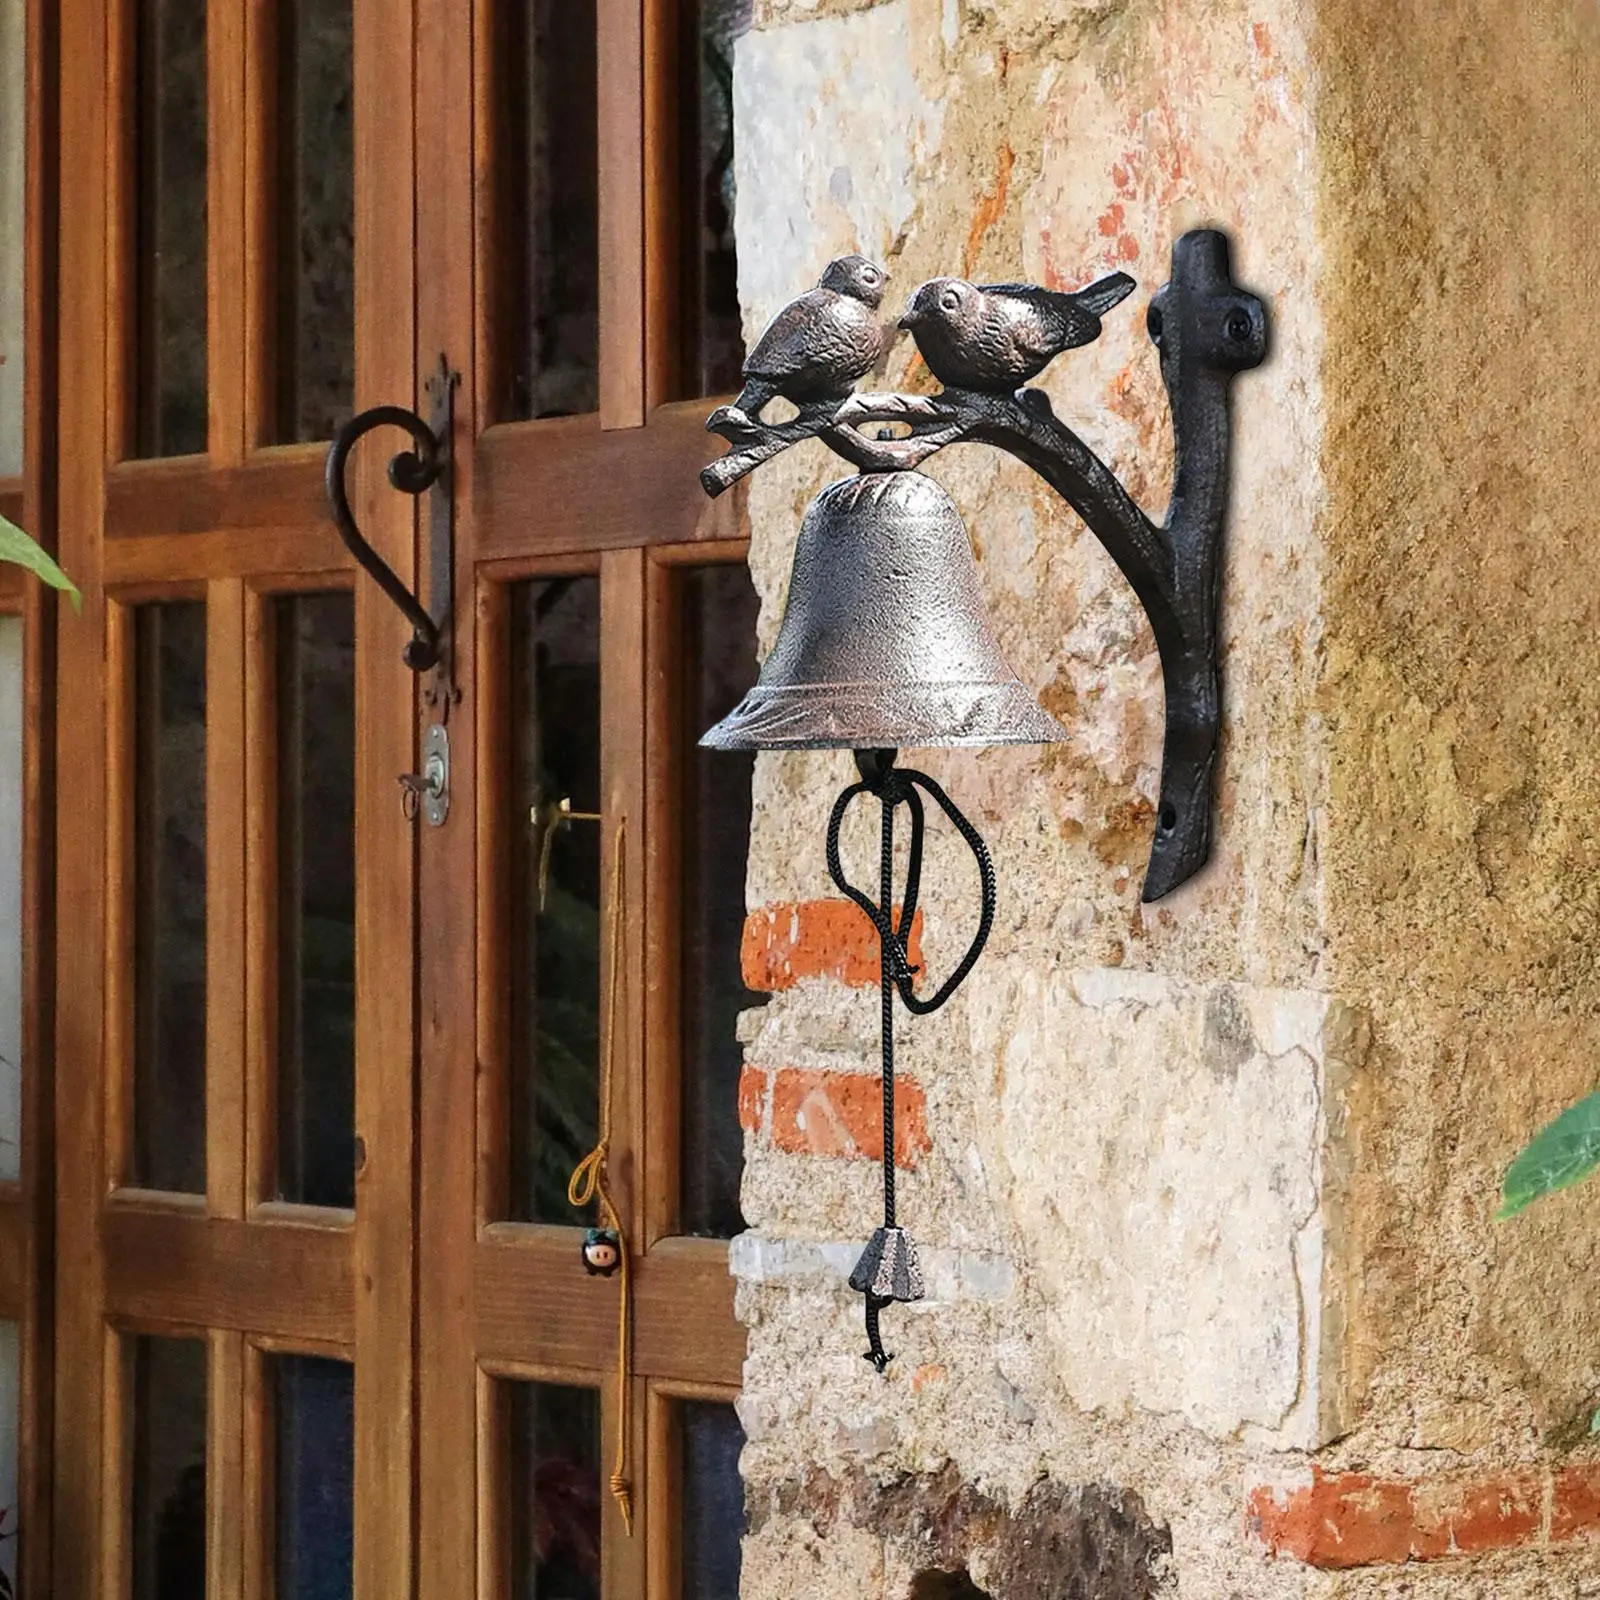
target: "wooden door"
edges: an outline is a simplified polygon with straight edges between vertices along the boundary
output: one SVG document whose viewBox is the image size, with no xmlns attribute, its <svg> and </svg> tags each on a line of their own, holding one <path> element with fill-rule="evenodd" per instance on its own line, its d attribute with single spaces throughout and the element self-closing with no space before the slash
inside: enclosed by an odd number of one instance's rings
<svg viewBox="0 0 1600 1600">
<path fill-rule="evenodd" d="M 744 1354 L 726 1258 L 738 1217 L 738 961 L 751 765 L 693 749 L 755 671 L 741 495 L 702 499 L 707 395 L 737 375 L 728 55 L 750 7 L 737 0 L 61 0 L 58 455 L 40 457 L 28 503 L 45 527 L 54 477 L 63 557 L 85 600 L 60 626 L 57 705 L 53 1305 L 13 1297 L 30 1327 L 55 1319 L 53 1504 L 51 1593 L 67 1598 L 527 1595 L 556 1580 L 596 1600 L 690 1600 L 733 1592 L 740 1525 L 735 1398 Z M 441 356 L 461 377 L 454 422 L 455 605 L 447 673 L 419 684 L 401 661 L 408 628 L 334 538 L 321 486 L 328 434 L 358 408 L 415 404 Z M 407 583 L 428 566 L 430 528 L 382 474 L 398 439 L 358 451 L 354 505 L 364 532 Z M 586 1213 L 566 1203 L 567 1173 L 601 1137 L 630 1272 L 591 1278 L 579 1258 Z M 433 724 L 451 744 L 450 817 L 437 829 L 402 803 Z M 24 1184 L 7 1216 L 35 1253 L 49 1245 L 48 1186 Z"/>
<path fill-rule="evenodd" d="M 695 751 L 694 741 L 753 678 L 755 620 L 739 494 L 707 502 L 696 470 L 720 451 L 704 431 L 708 392 L 733 385 L 740 356 L 731 244 L 730 50 L 750 7 L 641 0 L 474 0 L 469 42 L 461 0 L 421 0 L 418 58 L 419 342 L 463 373 L 456 432 L 457 580 L 451 818 L 420 838 L 419 1568 L 422 1594 L 495 1597 L 557 1592 L 615 1600 L 713 1600 L 736 1591 L 739 1508 L 736 1398 L 745 1350 L 726 1260 L 738 1219 L 737 1010 L 747 1003 L 738 970 L 752 766 Z M 566 1175 L 602 1139 L 631 1273 L 591 1277 L 580 1258 L 584 1224 L 605 1219 L 568 1201 Z"/>
<path fill-rule="evenodd" d="M 414 1591 L 415 837 L 394 780 L 415 767 L 416 691 L 399 655 L 407 630 L 353 569 L 331 531 L 320 480 L 328 430 L 354 407 L 414 395 L 413 27 L 411 0 L 62 0 L 59 497 L 62 558 L 85 600 L 60 626 L 57 840 L 55 1595 L 263 1596 L 306 1592 L 299 1576 L 312 1563 L 371 1598 Z M 414 515 L 364 457 L 358 506 L 371 539 L 404 574 L 414 562 Z"/>
</svg>

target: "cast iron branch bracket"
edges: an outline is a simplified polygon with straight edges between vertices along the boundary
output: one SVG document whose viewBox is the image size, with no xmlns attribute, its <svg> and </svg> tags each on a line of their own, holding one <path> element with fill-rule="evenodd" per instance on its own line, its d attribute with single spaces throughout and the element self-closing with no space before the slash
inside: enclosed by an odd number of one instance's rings
<svg viewBox="0 0 1600 1600">
<path fill-rule="evenodd" d="M 1074 509 L 1116 562 L 1147 612 L 1158 647 L 1167 701 L 1159 804 L 1143 900 L 1159 900 L 1193 876 L 1210 856 L 1213 776 L 1220 733 L 1221 695 L 1218 641 L 1222 543 L 1229 479 L 1229 386 L 1234 375 L 1262 364 L 1267 352 L 1267 318 L 1262 301 L 1232 281 L 1227 237 L 1214 229 L 1187 232 L 1174 243 L 1171 280 L 1153 297 L 1147 316 L 1172 414 L 1176 466 L 1167 513 L 1158 525 L 1134 502 L 1108 466 L 1054 414 L 1044 391 L 1023 388 L 1009 395 L 948 388 L 931 397 L 866 392 L 803 407 L 791 421 L 770 426 L 723 407 L 707 422 L 733 449 L 700 473 L 705 491 L 714 497 L 789 446 L 815 436 L 863 471 L 909 470 L 952 443 L 983 443 L 1006 451 L 1033 468 Z M 907 430 L 904 437 L 886 437 L 885 424 Z"/>
</svg>

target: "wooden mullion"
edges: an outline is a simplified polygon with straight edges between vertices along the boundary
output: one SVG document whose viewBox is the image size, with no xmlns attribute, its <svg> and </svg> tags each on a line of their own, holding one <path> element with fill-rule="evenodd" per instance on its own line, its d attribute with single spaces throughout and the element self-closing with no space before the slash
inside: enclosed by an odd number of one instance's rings
<svg viewBox="0 0 1600 1600">
<path fill-rule="evenodd" d="M 645 1534 L 649 1484 L 644 1449 L 648 1396 L 645 1384 L 632 1382 L 621 1390 L 615 1370 L 608 1372 L 601 1384 L 602 1600 L 637 1600 L 645 1594 Z M 616 1500 L 608 1490 L 608 1480 L 615 1464 L 619 1410 L 626 1412 L 622 1419 L 628 1431 L 633 1530 L 630 1535 Z"/>
<path fill-rule="evenodd" d="M 246 455 L 267 446 L 276 436 L 279 262 L 283 259 L 279 244 L 280 229 L 293 224 L 279 214 L 279 6 L 261 3 L 248 5 L 244 42 L 242 141 L 243 188 L 242 337 L 242 422 Z"/>
<path fill-rule="evenodd" d="M 242 1600 L 276 1600 L 275 1539 L 276 1446 L 275 1426 L 276 1394 L 268 1357 L 258 1340 L 244 1340 L 242 1407 L 243 1422 L 241 1475 L 242 1487 L 240 1523 L 243 1543 L 241 1574 Z"/>
<path fill-rule="evenodd" d="M 207 595 L 206 690 L 206 1182 L 209 1210 L 216 1216 L 243 1218 L 246 1206 L 246 996 L 250 963 L 246 924 L 247 881 L 245 852 L 246 694 L 245 596 L 243 584 L 235 578 L 212 582 Z"/>
<path fill-rule="evenodd" d="M 682 1502 L 680 1421 L 673 1400 L 657 1381 L 648 1383 L 645 1422 L 645 1454 L 648 1465 L 644 1513 L 647 1547 L 647 1562 L 643 1600 L 681 1600 L 682 1553 L 680 1547 L 681 1518 L 678 1514 Z"/>
<path fill-rule="evenodd" d="M 681 585 L 674 571 L 652 559 L 646 564 L 646 688 L 644 762 L 650 779 L 645 792 L 647 847 L 645 855 L 646 886 L 644 1024 L 646 1061 L 644 1123 L 651 1133 L 644 1185 L 644 1249 L 678 1230 L 681 1147 L 681 930 L 679 919 L 682 891 L 682 777 L 678 746 L 683 713 Z"/>
<path fill-rule="evenodd" d="M 505 1398 L 498 1380 L 474 1364 L 476 1441 L 474 1485 L 476 1498 L 475 1535 L 476 1583 L 468 1589 L 474 1600 L 500 1600 L 514 1591 L 506 1486 L 509 1452 L 509 1428 Z"/>
<path fill-rule="evenodd" d="M 644 154 L 644 0 L 597 0 L 598 49 L 599 289 L 600 419 L 606 429 L 629 429 L 641 426 L 646 417 Z"/>
<path fill-rule="evenodd" d="M 250 0 L 206 0 L 207 213 L 207 382 L 209 451 L 212 459 L 223 462 L 241 461 L 247 449 L 246 414 L 248 257 L 246 163 L 249 123 L 246 78 L 250 12 Z"/>
<path fill-rule="evenodd" d="M 473 1156 L 475 1169 L 474 1230 L 508 1212 L 511 1051 L 510 940 L 514 886 L 505 865 L 510 858 L 515 808 L 515 760 L 509 688 L 511 642 L 511 597 L 508 583 L 486 581 L 477 587 L 474 665 L 478 760 L 474 869 L 477 885 L 475 986 L 478 1065 Z"/>
<path fill-rule="evenodd" d="M 83 232 L 95 235 L 95 259 L 102 279 L 93 285 L 92 298 L 73 301 L 63 281 L 62 303 L 73 308 L 75 324 L 68 338 L 81 340 L 89 335 L 93 308 L 102 307 L 106 361 L 93 398 L 101 410 L 95 434 L 103 434 L 105 450 L 94 454 L 93 461 L 126 459 L 134 453 L 138 410 L 138 169 L 137 34 L 140 0 L 100 0 L 106 37 L 94 62 L 106 64 L 106 75 L 96 83 L 103 97 L 95 142 L 82 141 L 83 128 L 74 126 L 63 100 L 63 138 L 96 155 L 104 152 L 104 180 L 100 207 L 85 213 Z M 77 58 L 69 44 L 63 47 L 63 64 L 76 63 L 63 82 L 89 65 L 90 57 Z M 88 189 L 82 175 L 76 175 L 75 194 L 63 207 L 65 214 Z M 63 262 L 69 260 L 63 237 Z"/>
<path fill-rule="evenodd" d="M 134 618 L 127 606 L 105 605 L 105 686 L 107 710 L 104 732 L 104 885 L 105 889 L 104 1046 L 103 1080 L 95 1086 L 105 1108 L 102 1143 L 95 1160 L 106 1190 L 126 1182 L 132 1170 L 135 1035 L 136 821 L 136 671 Z"/>
<path fill-rule="evenodd" d="M 132 1591 L 132 1505 L 134 1481 L 133 1415 L 134 1359 L 132 1338 L 112 1326 L 97 1327 L 97 1367 L 102 1377 L 95 1388 L 102 1401 L 99 1425 L 85 1442 L 97 1457 L 99 1477 L 106 1491 L 102 1500 L 77 1510 L 85 1544 L 83 1555 L 92 1562 L 93 1577 L 65 1592 L 65 1596 L 92 1596 L 96 1600 L 121 1600 Z M 62 1429 L 63 1445 L 77 1431 Z M 58 1570 L 69 1565 L 64 1554 L 57 1561 Z"/>
<path fill-rule="evenodd" d="M 243 665 L 244 793 L 243 811 L 245 891 L 244 1054 L 244 1195 L 247 1208 L 272 1200 L 277 1194 L 277 1117 L 279 905 L 278 821 L 279 783 L 276 609 L 271 599 L 253 588 L 244 593 L 244 661 Z"/>
<path fill-rule="evenodd" d="M 208 1396 L 206 1464 L 206 1600 L 244 1600 L 245 1531 L 249 1520 L 244 1478 L 244 1394 L 246 1353 L 244 1336 L 235 1330 L 212 1330 L 208 1336 Z"/>
<path fill-rule="evenodd" d="M 617 981 L 616 1035 L 601 1042 L 611 1061 L 613 1104 L 610 1166 L 615 1197 L 635 1253 L 643 1249 L 646 1237 L 644 1195 L 649 1154 L 644 1134 L 644 939 L 647 836 L 644 748 L 645 710 L 646 561 L 643 549 L 608 551 L 602 559 L 600 640 L 602 823 L 601 870 L 603 947 L 601 953 L 602 1019 L 610 1012 L 613 952 L 610 928 L 619 921 L 623 969 Z M 621 904 L 612 898 L 619 826 L 625 830 Z"/>
<path fill-rule="evenodd" d="M 642 111 L 644 121 L 643 240 L 645 259 L 645 400 L 647 413 L 681 394 L 684 350 L 682 326 L 685 302 L 683 172 L 683 67 L 696 59 L 685 22 L 695 16 L 697 7 L 675 0 L 643 0 Z"/>
</svg>

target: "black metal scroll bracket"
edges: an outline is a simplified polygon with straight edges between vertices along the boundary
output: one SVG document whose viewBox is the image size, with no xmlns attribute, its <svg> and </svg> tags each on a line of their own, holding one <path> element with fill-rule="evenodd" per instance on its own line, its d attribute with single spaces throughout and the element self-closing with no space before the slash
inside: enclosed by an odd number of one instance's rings
<svg viewBox="0 0 1600 1600">
<path fill-rule="evenodd" d="M 1111 470 L 1054 412 L 1043 390 L 999 394 L 947 388 L 933 397 L 861 393 L 840 404 L 809 405 L 787 423 L 769 426 L 717 415 L 710 424 L 733 448 L 700 474 L 708 494 L 719 494 L 756 466 L 803 438 L 818 437 L 863 471 L 905 470 L 958 441 L 984 443 L 1007 451 L 1034 469 L 1082 518 L 1126 576 L 1150 619 L 1161 660 L 1166 699 L 1166 723 L 1159 805 L 1143 900 L 1160 900 L 1203 867 L 1210 854 L 1213 775 L 1220 733 L 1221 697 L 1218 642 L 1222 544 L 1229 478 L 1230 427 L 1227 392 L 1233 375 L 1260 365 L 1267 353 L 1267 318 L 1262 300 L 1232 282 L 1227 237 L 1216 230 L 1195 230 L 1174 243 L 1171 281 L 1154 296 L 1146 319 L 1170 402 L 1175 450 L 1173 487 L 1165 519 L 1158 526 L 1133 501 Z M 883 423 L 907 430 L 903 437 L 887 437 Z"/>
<path fill-rule="evenodd" d="M 438 667 L 446 706 L 457 697 L 448 661 L 449 633 L 453 607 L 453 496 L 449 470 L 454 391 L 460 380 L 441 354 L 437 369 L 425 385 L 430 402 L 431 424 L 407 408 L 390 405 L 374 407 L 355 415 L 339 430 L 328 452 L 324 480 L 339 537 L 354 557 L 413 626 L 413 637 L 403 650 L 404 663 L 418 674 Z M 386 471 L 391 486 L 414 497 L 430 492 L 430 611 L 361 534 L 351 508 L 346 485 L 347 463 L 356 444 L 370 432 L 392 425 L 410 434 L 415 448 L 394 454 Z"/>
</svg>

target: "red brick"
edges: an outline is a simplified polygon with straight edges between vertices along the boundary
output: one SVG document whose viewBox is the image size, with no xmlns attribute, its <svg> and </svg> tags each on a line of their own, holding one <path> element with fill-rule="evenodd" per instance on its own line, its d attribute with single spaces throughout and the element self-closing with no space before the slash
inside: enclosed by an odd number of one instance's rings
<svg viewBox="0 0 1600 1600">
<path fill-rule="evenodd" d="M 1384 1480 L 1357 1473 L 1328 1475 L 1314 1468 L 1312 1481 L 1280 1501 L 1270 1488 L 1260 1486 L 1249 1496 L 1248 1511 L 1251 1528 L 1275 1554 L 1288 1554 L 1316 1568 L 1338 1569 L 1439 1558 L 1528 1545 L 1538 1539 L 1542 1517 L 1542 1476 L 1531 1472 L 1505 1473 L 1482 1479 Z"/>
<path fill-rule="evenodd" d="M 747 1064 L 742 1068 L 738 1092 L 738 1115 L 741 1128 L 748 1132 L 759 1133 L 763 1126 L 770 1087 L 770 1073 L 764 1068 Z"/>
<path fill-rule="evenodd" d="M 857 1158 L 881 1161 L 883 1152 L 881 1079 L 871 1074 L 780 1068 L 773 1076 L 771 1092 L 771 1138 L 778 1148 L 793 1153 L 836 1158 Z M 911 1169 L 931 1147 L 926 1124 L 926 1096 L 917 1080 L 900 1075 L 895 1080 L 895 1163 Z"/>
<path fill-rule="evenodd" d="M 1554 1475 L 1550 1535 L 1551 1542 L 1562 1543 L 1581 1538 L 1600 1539 L 1600 1464 L 1566 1469 Z"/>
<path fill-rule="evenodd" d="M 815 977 L 832 978 L 855 987 L 875 986 L 880 980 L 880 958 L 877 931 L 869 918 L 853 902 L 843 899 L 772 903 L 749 913 L 744 925 L 740 960 L 746 986 L 755 991 L 776 992 L 792 988 L 803 979 Z M 913 966 L 921 966 L 922 912 L 913 916 L 908 953 Z"/>
</svg>

